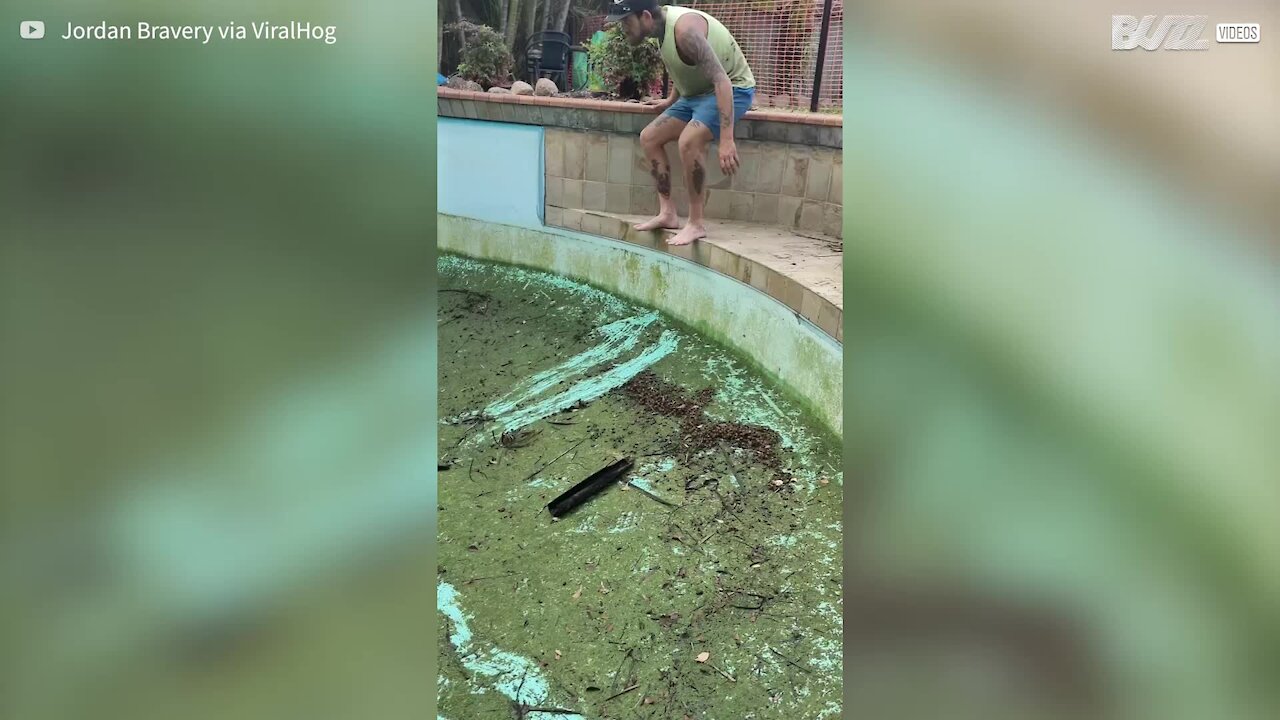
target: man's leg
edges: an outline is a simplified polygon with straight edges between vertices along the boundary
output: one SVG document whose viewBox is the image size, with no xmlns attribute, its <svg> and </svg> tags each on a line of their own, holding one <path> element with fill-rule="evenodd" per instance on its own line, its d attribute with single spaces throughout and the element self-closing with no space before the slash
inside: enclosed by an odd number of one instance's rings
<svg viewBox="0 0 1280 720">
<path fill-rule="evenodd" d="M 650 166 L 650 173 L 654 180 L 658 190 L 659 211 L 657 216 L 645 222 L 634 225 L 637 230 L 655 230 L 661 228 L 675 229 L 679 227 L 676 207 L 671 195 L 671 171 L 666 150 L 668 144 L 678 139 L 687 123 L 667 114 L 662 114 L 645 127 L 640 136 L 641 145 Z"/>
<path fill-rule="evenodd" d="M 701 121 L 695 119 L 688 124 L 679 137 L 679 150 L 685 174 L 686 185 L 689 189 L 690 209 L 689 220 L 676 236 L 667 241 L 672 245 L 683 245 L 691 243 L 706 236 L 703 213 L 706 196 L 706 160 L 707 150 L 713 138 L 712 130 Z"/>
</svg>

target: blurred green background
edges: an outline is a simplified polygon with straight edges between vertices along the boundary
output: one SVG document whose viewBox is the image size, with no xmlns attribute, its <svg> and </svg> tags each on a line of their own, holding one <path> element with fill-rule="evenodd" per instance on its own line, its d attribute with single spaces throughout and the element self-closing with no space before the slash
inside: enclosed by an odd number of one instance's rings
<svg viewBox="0 0 1280 720">
<path fill-rule="evenodd" d="M 964 0 L 943 3 L 866 1 L 847 7 L 845 145 L 846 478 L 846 717 L 1014 717 L 1271 718 L 1280 714 L 1280 447 L 1280 227 L 1280 60 L 1275 45 L 1213 45 L 1208 52 L 1112 52 L 1108 32 L 1112 13 L 1209 13 L 1210 38 L 1217 22 L 1277 23 L 1274 3 L 1226 2 L 1200 8 Z"/>
<path fill-rule="evenodd" d="M 225 3 L 185 9 L 154 2 L 55 2 L 5 8 L 0 39 L 0 348 L 0 459 L 4 489 L 1 561 L 5 659 L 0 714 L 6 717 L 424 717 L 433 709 L 434 367 L 434 7 L 413 3 Z M 298 20 L 337 27 L 337 44 L 309 41 L 181 43 L 61 41 L 67 23 L 219 24 Z M 16 25 L 32 18 L 47 22 L 45 40 L 20 40 Z"/>
</svg>

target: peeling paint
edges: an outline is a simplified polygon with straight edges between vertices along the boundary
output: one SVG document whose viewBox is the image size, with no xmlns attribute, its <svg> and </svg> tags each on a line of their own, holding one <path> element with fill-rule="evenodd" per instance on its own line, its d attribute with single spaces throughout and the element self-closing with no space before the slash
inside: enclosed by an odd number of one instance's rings
<svg viewBox="0 0 1280 720">
<path fill-rule="evenodd" d="M 476 647 L 465 613 L 461 609 L 458 591 L 448 583 L 440 582 L 437 587 L 437 601 L 438 611 L 451 621 L 452 630 L 449 634 L 449 640 L 467 669 L 478 675 L 495 678 L 494 687 L 515 702 L 530 705 L 547 704 L 550 693 L 548 684 L 536 662 L 518 655 L 494 648 L 486 649 Z M 586 720 L 579 714 L 556 714 L 560 720 Z"/>
</svg>

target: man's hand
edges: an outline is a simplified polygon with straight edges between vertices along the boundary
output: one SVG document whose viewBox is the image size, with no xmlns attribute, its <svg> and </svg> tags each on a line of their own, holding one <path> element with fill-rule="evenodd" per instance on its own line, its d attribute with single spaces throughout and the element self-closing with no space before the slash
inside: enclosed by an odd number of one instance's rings
<svg viewBox="0 0 1280 720">
<path fill-rule="evenodd" d="M 664 112 L 674 104 L 676 98 L 671 98 L 658 99 L 651 98 L 643 103 L 647 106 L 655 107 L 660 113 Z"/>
<path fill-rule="evenodd" d="M 739 160 L 735 140 L 731 137 L 722 137 L 719 146 L 719 160 L 722 171 L 727 175 L 733 175 L 739 167 Z"/>
</svg>

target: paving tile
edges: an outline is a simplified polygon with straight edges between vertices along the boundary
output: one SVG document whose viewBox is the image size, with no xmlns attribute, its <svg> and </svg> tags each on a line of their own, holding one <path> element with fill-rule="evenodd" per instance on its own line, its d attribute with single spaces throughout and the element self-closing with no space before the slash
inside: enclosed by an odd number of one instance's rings
<svg viewBox="0 0 1280 720">
<path fill-rule="evenodd" d="M 752 196 L 753 202 L 753 213 L 751 221 L 767 225 L 778 225 L 779 197 L 775 194 L 755 194 Z"/>
<path fill-rule="evenodd" d="M 651 176 L 650 165 L 650 160 L 646 157 L 637 140 L 635 147 L 635 151 L 632 156 L 631 184 L 641 186 L 654 187 L 654 182 Z"/>
<path fill-rule="evenodd" d="M 557 177 L 548 177 L 546 180 L 546 204 L 552 206 L 561 208 L 565 206 L 564 201 L 564 179 Z"/>
<path fill-rule="evenodd" d="M 841 206 L 826 202 L 823 206 L 823 217 L 821 229 L 822 234 L 833 237 L 841 237 L 842 233 L 842 210 Z"/>
<path fill-rule="evenodd" d="M 821 233 L 823 225 L 823 210 L 824 204 L 810 201 L 803 201 L 800 218 L 799 229 L 806 232 Z"/>
<path fill-rule="evenodd" d="M 797 197 L 783 196 L 778 196 L 778 225 L 787 228 L 796 228 L 800 227 L 802 199 Z M 568 185 L 566 182 L 566 193 L 568 190 Z"/>
<path fill-rule="evenodd" d="M 608 137 L 607 181 L 611 183 L 627 184 L 631 182 L 632 171 L 638 143 L 636 138 L 625 135 L 613 134 Z"/>
<path fill-rule="evenodd" d="M 811 153 L 807 148 L 790 147 L 783 165 L 781 188 L 781 194 L 794 197 L 804 197 L 810 162 L 812 161 Z"/>
<path fill-rule="evenodd" d="M 800 314 L 815 325 L 817 325 L 820 310 L 822 305 L 826 304 L 826 301 L 810 289 L 806 288 L 802 288 Z"/>
<path fill-rule="evenodd" d="M 561 130 L 547 129 L 544 134 L 545 162 L 547 175 L 557 177 L 565 177 L 565 135 Z"/>
<path fill-rule="evenodd" d="M 676 205 L 678 214 L 682 216 L 687 216 L 689 212 L 689 194 L 686 188 L 680 187 L 672 189 L 672 198 Z"/>
<path fill-rule="evenodd" d="M 809 163 L 804 195 L 806 199 L 822 202 L 827 200 L 830 190 L 831 177 L 833 166 L 831 153 L 823 151 L 817 151 Z"/>
<path fill-rule="evenodd" d="M 749 282 L 755 289 L 768 293 L 768 287 L 772 277 L 777 274 L 776 272 L 756 260 L 752 259 L 749 274 Z"/>
<path fill-rule="evenodd" d="M 582 209 L 589 211 L 604 211 L 606 208 L 606 184 L 601 182 L 586 181 L 583 186 L 583 200 Z"/>
<path fill-rule="evenodd" d="M 584 207 L 583 203 L 584 195 L 584 181 L 568 179 L 564 179 L 562 195 L 563 207 L 576 209 L 580 210 Z"/>
<path fill-rule="evenodd" d="M 576 180 L 581 180 L 585 178 L 586 162 L 585 150 L 586 146 L 581 133 L 570 132 L 564 134 L 564 177 Z"/>
<path fill-rule="evenodd" d="M 581 210 L 573 209 L 564 209 L 562 215 L 563 227 L 581 231 L 584 218 L 584 214 Z"/>
<path fill-rule="evenodd" d="M 608 156 L 609 152 L 608 137 L 601 133 L 591 132 L 583 135 L 586 142 L 585 155 L 585 180 L 604 183 L 608 180 Z"/>
<path fill-rule="evenodd" d="M 834 204 L 843 206 L 843 176 L 842 178 L 843 165 L 842 160 L 838 159 L 833 167 L 831 185 L 828 197 L 828 201 Z"/>
<path fill-rule="evenodd" d="M 563 223 L 563 215 L 564 211 L 560 208 L 550 206 L 545 208 L 544 223 L 549 226 L 561 227 Z"/>
<path fill-rule="evenodd" d="M 717 218 L 728 219 L 731 210 L 730 199 L 732 191 L 724 190 L 710 190 L 704 210 L 706 216 L 710 218 Z"/>
<path fill-rule="evenodd" d="M 631 212 L 631 186 L 626 184 L 620 184 L 608 183 L 606 188 L 605 211 L 612 213 L 627 213 Z"/>
<path fill-rule="evenodd" d="M 761 145 L 760 152 L 760 160 L 755 188 L 757 192 L 771 194 L 779 194 L 786 163 L 786 147 L 775 143 L 769 143 Z"/>
<path fill-rule="evenodd" d="M 650 217 L 656 215 L 659 208 L 656 189 L 650 187 L 631 186 L 629 213 Z"/>
<path fill-rule="evenodd" d="M 819 313 L 817 324 L 819 328 L 834 338 L 842 340 L 842 334 L 841 330 L 843 314 L 841 310 L 836 308 L 829 303 L 823 303 Z"/>
<path fill-rule="evenodd" d="M 731 189 L 743 192 L 757 192 L 758 180 L 762 158 L 760 146 L 754 143 L 743 142 L 738 145 L 740 166 L 732 179 Z"/>
<path fill-rule="evenodd" d="M 718 144 L 713 144 L 708 150 L 706 159 L 704 158 L 706 176 L 705 181 L 707 188 L 719 190 L 726 190 L 730 188 L 732 183 L 732 177 L 727 175 L 721 170 L 718 157 Z"/>
<path fill-rule="evenodd" d="M 768 276 L 766 290 L 768 294 L 794 310 L 799 311 L 802 287 L 791 278 L 781 273 L 775 271 Z"/>
<path fill-rule="evenodd" d="M 751 193 L 728 191 L 730 204 L 729 215 L 730 219 L 738 221 L 749 222 L 753 219 L 754 207 L 754 197 Z"/>
</svg>

